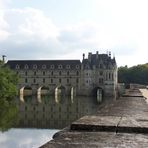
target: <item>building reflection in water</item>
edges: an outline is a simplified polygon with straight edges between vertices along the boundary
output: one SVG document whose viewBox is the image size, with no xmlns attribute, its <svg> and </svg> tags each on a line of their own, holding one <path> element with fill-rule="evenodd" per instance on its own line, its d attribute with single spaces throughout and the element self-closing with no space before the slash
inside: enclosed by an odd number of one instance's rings
<svg viewBox="0 0 148 148">
<path fill-rule="evenodd" d="M 69 125 L 74 121 L 85 115 L 89 115 L 95 113 L 97 109 L 98 104 L 95 98 L 87 97 L 61 96 L 54 97 L 52 96 L 42 96 L 39 102 L 36 96 L 24 96 L 24 102 L 19 101 L 18 104 L 20 121 L 18 127 L 35 128 L 42 128 L 57 129 L 61 129 Z"/>
</svg>

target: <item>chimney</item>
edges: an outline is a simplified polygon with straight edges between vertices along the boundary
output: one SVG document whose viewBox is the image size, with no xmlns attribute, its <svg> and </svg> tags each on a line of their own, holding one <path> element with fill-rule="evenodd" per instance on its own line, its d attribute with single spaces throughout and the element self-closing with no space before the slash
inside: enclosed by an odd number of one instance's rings
<svg viewBox="0 0 148 148">
<path fill-rule="evenodd" d="M 98 59 L 98 56 L 99 52 L 97 50 L 96 52 L 96 59 Z"/>
<path fill-rule="evenodd" d="M 90 51 L 88 54 L 88 61 L 91 62 L 91 57 L 92 53 Z"/>
<path fill-rule="evenodd" d="M 85 54 L 83 52 L 83 61 L 85 58 Z"/>
<path fill-rule="evenodd" d="M 5 62 L 5 57 L 7 56 L 3 55 L 2 56 L 2 60 L 4 64 Z"/>
</svg>

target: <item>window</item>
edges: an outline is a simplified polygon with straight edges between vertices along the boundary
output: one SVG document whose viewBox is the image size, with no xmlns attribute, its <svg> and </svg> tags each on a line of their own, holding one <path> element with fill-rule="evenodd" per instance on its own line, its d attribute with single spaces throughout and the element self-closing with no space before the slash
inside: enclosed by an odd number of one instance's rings
<svg viewBox="0 0 148 148">
<path fill-rule="evenodd" d="M 111 77 L 111 76 L 110 72 L 109 75 L 109 81 Z"/>
<path fill-rule="evenodd" d="M 77 83 L 79 83 L 79 79 L 77 77 L 76 82 Z"/>
<path fill-rule="evenodd" d="M 99 81 L 100 84 L 103 84 L 103 78 L 100 78 Z"/>
<path fill-rule="evenodd" d="M 103 65 L 101 63 L 100 66 L 101 70 L 103 67 Z"/>
<path fill-rule="evenodd" d="M 53 83 L 53 79 L 51 79 L 51 83 Z"/>
<path fill-rule="evenodd" d="M 43 71 L 43 75 L 45 75 L 45 71 Z"/>
<path fill-rule="evenodd" d="M 100 71 L 100 76 L 104 75 L 103 74 L 103 71 Z"/>
<path fill-rule="evenodd" d="M 85 68 L 88 69 L 89 69 L 89 65 L 86 65 Z"/>
<path fill-rule="evenodd" d="M 76 65 L 76 69 L 79 69 L 79 65 Z"/>
<path fill-rule="evenodd" d="M 60 70 L 59 75 L 61 75 L 61 71 Z"/>
<path fill-rule="evenodd" d="M 20 66 L 18 65 L 16 65 L 16 69 L 20 69 Z"/>
<path fill-rule="evenodd" d="M 36 70 L 34 73 L 34 76 L 36 76 Z"/>
<path fill-rule="evenodd" d="M 67 83 L 69 83 L 69 79 L 67 79 Z"/>
<path fill-rule="evenodd" d="M 17 70 L 16 74 L 18 75 L 19 73 Z"/>
<path fill-rule="evenodd" d="M 33 65 L 33 69 L 37 69 L 37 65 Z"/>
<path fill-rule="evenodd" d="M 53 75 L 53 70 L 51 73 L 52 77 Z"/>
<path fill-rule="evenodd" d="M 70 65 L 66 65 L 66 69 L 70 69 Z"/>
<path fill-rule="evenodd" d="M 25 83 L 29 82 L 28 81 L 26 77 L 25 79 Z"/>
<path fill-rule="evenodd" d="M 53 69 L 54 69 L 54 65 L 51 65 L 50 68 Z"/>
<path fill-rule="evenodd" d="M 25 111 L 27 111 L 27 106 L 25 106 Z"/>
<path fill-rule="evenodd" d="M 46 65 L 42 65 L 42 69 L 46 69 Z"/>
<path fill-rule="evenodd" d="M 36 83 L 36 79 L 34 79 L 33 82 Z"/>
<path fill-rule="evenodd" d="M 27 70 L 25 73 L 26 77 L 27 75 Z"/>
<path fill-rule="evenodd" d="M 61 69 L 62 69 L 62 65 L 58 65 L 58 68 Z"/>
<path fill-rule="evenodd" d="M 59 79 L 59 83 L 61 83 L 61 79 Z"/>
<path fill-rule="evenodd" d="M 26 63 L 25 68 L 26 69 L 28 69 L 28 65 Z"/>
<path fill-rule="evenodd" d="M 114 80 L 114 76 L 112 72 L 112 80 Z"/>
<path fill-rule="evenodd" d="M 69 75 L 69 70 L 67 73 L 68 77 Z"/>
<path fill-rule="evenodd" d="M 43 83 L 45 83 L 45 78 L 43 78 Z"/>
<path fill-rule="evenodd" d="M 77 76 L 79 75 L 79 71 L 76 72 Z"/>
</svg>

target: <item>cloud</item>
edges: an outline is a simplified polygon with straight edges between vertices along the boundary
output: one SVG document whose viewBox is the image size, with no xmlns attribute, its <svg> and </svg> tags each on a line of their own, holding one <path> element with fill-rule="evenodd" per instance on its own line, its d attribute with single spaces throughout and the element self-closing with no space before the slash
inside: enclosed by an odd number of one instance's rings
<svg viewBox="0 0 148 148">
<path fill-rule="evenodd" d="M 64 58 L 73 59 L 82 59 L 82 53 L 92 52 L 96 52 L 97 49 L 102 52 L 111 51 L 117 56 L 120 64 L 134 63 L 130 61 L 136 61 L 140 63 L 146 61 L 145 55 L 148 54 L 147 47 L 148 29 L 148 25 L 147 16 L 148 12 L 146 2 L 145 0 L 141 1 L 135 1 L 131 0 L 130 2 L 126 0 L 124 1 L 112 0 L 114 1 L 106 0 L 94 0 L 95 4 L 93 11 L 93 13 L 89 10 L 90 14 L 94 16 L 93 19 L 89 19 L 89 15 L 87 20 L 82 19 L 71 24 L 67 23 L 69 21 L 67 20 L 62 20 L 65 21 L 65 25 L 56 24 L 52 19 L 44 14 L 42 10 L 37 9 L 29 7 L 23 8 L 22 9 L 16 8 L 11 8 L 7 7 L 7 3 L 4 3 L 4 1 L 0 0 L 0 4 L 2 4 L 0 16 L 0 48 L 1 54 L 7 55 L 8 59 L 55 59 L 59 58 L 66 59 Z M 68 20 L 68 15 L 76 16 L 70 12 L 64 17 Z M 141 55 L 142 58 L 137 59 L 138 55 Z M 57 18 L 53 20 L 57 20 L 60 16 L 56 16 Z M 123 60 L 127 58 L 127 56 L 129 60 Z"/>
<path fill-rule="evenodd" d="M 53 134 L 59 131 L 60 130 L 54 130 L 38 129 L 10 129 L 9 131 L 2 133 L 0 133 L 0 140 L 1 138 L 0 143 L 1 147 L 5 148 L 12 147 L 19 147 L 23 148 L 30 147 L 28 148 L 33 147 L 38 147 L 44 144 L 52 139 Z M 19 142 L 18 140 L 19 138 Z"/>
</svg>

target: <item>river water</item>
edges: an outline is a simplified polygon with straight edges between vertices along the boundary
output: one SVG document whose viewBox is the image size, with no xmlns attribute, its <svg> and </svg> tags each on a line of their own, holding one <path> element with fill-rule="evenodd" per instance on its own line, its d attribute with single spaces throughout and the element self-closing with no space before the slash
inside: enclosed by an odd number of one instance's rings
<svg viewBox="0 0 148 148">
<path fill-rule="evenodd" d="M 67 126 L 74 121 L 85 115 L 89 115 L 95 113 L 98 107 L 98 104 L 96 98 L 88 97 L 61 97 L 57 98 L 50 96 L 42 96 L 40 102 L 38 102 L 35 96 L 27 96 L 25 97 L 24 98 L 25 102 L 23 102 L 19 101 L 19 97 L 17 100 L 17 104 L 19 109 L 19 123 L 16 127 L 11 129 L 6 132 L 2 133 L 0 133 L 0 147 L 5 148 L 13 147 L 16 148 L 27 148 L 38 147 L 42 145 L 48 141 L 51 140 L 54 133 Z"/>
</svg>

